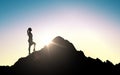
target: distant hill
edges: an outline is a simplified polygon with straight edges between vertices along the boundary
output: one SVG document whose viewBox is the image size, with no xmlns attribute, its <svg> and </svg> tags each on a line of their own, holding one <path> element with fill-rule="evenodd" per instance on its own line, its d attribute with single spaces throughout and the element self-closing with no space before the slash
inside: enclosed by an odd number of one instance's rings
<svg viewBox="0 0 120 75">
<path fill-rule="evenodd" d="M 92 75 L 99 75 L 97 74 L 104 75 L 104 74 L 111 75 L 120 75 L 120 64 L 113 65 L 112 62 L 111 63 L 108 59 L 106 62 L 103 62 L 99 59 L 94 59 L 90 57 L 86 57 L 83 52 L 84 51 L 79 51 L 75 49 L 74 45 L 67 40 L 59 36 L 52 40 L 53 44 L 52 42 L 49 46 L 46 46 L 40 50 L 35 52 L 34 52 L 26 57 L 22 58 L 21 58 L 12 66 L 1 66 L 0 69 L 0 75 L 85 75 L 89 74 Z"/>
</svg>

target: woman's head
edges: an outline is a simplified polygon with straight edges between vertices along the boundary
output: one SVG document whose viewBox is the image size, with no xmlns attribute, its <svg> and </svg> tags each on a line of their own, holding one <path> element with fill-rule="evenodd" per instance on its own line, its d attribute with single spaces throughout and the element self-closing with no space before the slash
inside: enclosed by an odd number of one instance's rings
<svg viewBox="0 0 120 75">
<path fill-rule="evenodd" d="M 31 31 L 32 31 L 32 28 L 29 27 L 28 30 Z"/>
</svg>

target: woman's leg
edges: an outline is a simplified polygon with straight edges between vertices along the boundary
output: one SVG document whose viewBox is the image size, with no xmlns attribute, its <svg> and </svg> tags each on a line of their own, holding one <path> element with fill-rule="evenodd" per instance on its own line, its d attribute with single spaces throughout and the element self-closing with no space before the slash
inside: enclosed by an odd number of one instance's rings
<svg viewBox="0 0 120 75">
<path fill-rule="evenodd" d="M 30 51 L 31 45 L 29 42 L 29 49 L 28 47 L 29 53 L 30 56 Z"/>
<path fill-rule="evenodd" d="M 33 41 L 34 47 L 33 51 L 35 51 L 36 43 L 34 42 Z"/>
</svg>

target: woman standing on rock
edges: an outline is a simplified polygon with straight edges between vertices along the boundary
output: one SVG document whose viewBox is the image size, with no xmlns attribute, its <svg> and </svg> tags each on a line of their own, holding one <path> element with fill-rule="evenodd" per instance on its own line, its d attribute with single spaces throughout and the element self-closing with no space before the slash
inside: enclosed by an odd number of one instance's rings
<svg viewBox="0 0 120 75">
<path fill-rule="evenodd" d="M 31 32 L 32 30 L 32 28 L 28 28 L 27 33 L 29 38 L 28 39 L 29 46 L 28 51 L 29 49 L 29 55 L 30 53 L 30 49 L 33 44 L 34 46 L 33 52 L 34 50 L 35 52 L 35 48 L 36 44 L 37 43 L 33 42 L 33 36 Z"/>
</svg>

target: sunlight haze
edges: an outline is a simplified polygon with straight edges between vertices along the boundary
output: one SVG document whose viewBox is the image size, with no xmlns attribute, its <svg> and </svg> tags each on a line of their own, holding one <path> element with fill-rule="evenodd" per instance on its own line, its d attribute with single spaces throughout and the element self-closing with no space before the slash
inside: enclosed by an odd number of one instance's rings
<svg viewBox="0 0 120 75">
<path fill-rule="evenodd" d="M 120 1 L 118 0 L 0 0 L 0 52 L 0 65 L 13 65 L 19 58 L 24 57 L 28 55 L 28 40 L 27 31 L 28 27 L 32 28 L 33 39 L 36 43 L 36 50 L 40 50 L 42 48 L 46 45 L 57 36 L 60 36 L 69 41 L 74 45 L 77 50 L 82 50 L 85 54 L 87 56 L 94 58 L 99 58 L 103 61 L 109 60 L 115 64 L 119 63 L 120 61 L 120 13 Z"/>
</svg>

